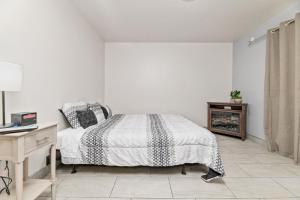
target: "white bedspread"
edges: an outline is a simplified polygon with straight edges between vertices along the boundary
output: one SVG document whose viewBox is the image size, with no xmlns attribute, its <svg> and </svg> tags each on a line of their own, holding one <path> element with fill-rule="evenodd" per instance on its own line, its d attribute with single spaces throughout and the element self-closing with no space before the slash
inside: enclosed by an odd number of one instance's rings
<svg viewBox="0 0 300 200">
<path fill-rule="evenodd" d="M 57 135 L 57 142 L 56 149 L 59 149 L 63 155 L 61 155 L 65 157 L 76 158 L 78 154 L 80 140 L 85 131 L 82 127 L 76 129 L 70 128 L 68 128 L 58 132 Z"/>
<path fill-rule="evenodd" d="M 188 163 L 198 163 L 207 165 L 209 167 L 222 169 L 218 169 L 222 174 L 223 169 L 222 163 L 217 163 L 219 167 L 215 167 L 216 162 L 220 162 L 218 146 L 216 140 L 215 135 L 206 129 L 199 126 L 189 120 L 178 115 L 160 115 L 165 127 L 172 133 L 172 143 L 174 150 L 174 165 L 178 165 Z M 106 143 L 104 148 L 109 157 L 109 161 L 104 165 L 119 166 L 152 166 L 149 156 L 149 133 L 149 124 L 147 115 L 125 115 L 114 127 L 109 130 Z M 60 149 L 62 157 L 62 162 L 65 164 L 92 164 L 86 162 L 80 149 L 82 137 L 88 129 L 92 129 L 96 126 L 92 126 L 85 130 L 81 128 L 77 129 L 67 129 L 58 133 L 58 148 Z"/>
</svg>

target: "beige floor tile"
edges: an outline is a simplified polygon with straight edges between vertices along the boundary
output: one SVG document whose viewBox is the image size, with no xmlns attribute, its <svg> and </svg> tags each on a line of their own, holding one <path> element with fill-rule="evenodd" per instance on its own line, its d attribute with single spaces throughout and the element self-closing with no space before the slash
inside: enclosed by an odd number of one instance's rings
<svg viewBox="0 0 300 200">
<path fill-rule="evenodd" d="M 149 199 L 145 198 L 132 198 L 132 200 L 196 200 L 192 198 L 188 199 L 184 198 L 186 199 L 175 198 L 177 199 L 171 198 L 158 198 L 152 199 L 154 198 L 147 198 Z"/>
<path fill-rule="evenodd" d="M 271 179 L 267 178 L 225 178 L 225 182 L 229 189 L 234 193 L 237 198 L 283 198 L 296 197 L 288 191 L 283 187 Z"/>
<path fill-rule="evenodd" d="M 252 177 L 295 177 L 296 175 L 296 174 L 287 170 L 283 167 L 281 165 L 275 164 L 239 164 L 240 168 Z"/>
<path fill-rule="evenodd" d="M 14 194 L 7 195 L 6 193 L 1 193 L 0 195 L 0 199 L 3 200 L 16 200 L 16 195 Z"/>
<path fill-rule="evenodd" d="M 51 187 L 49 187 L 39 196 L 42 197 L 50 197 L 51 195 Z M 56 176 L 57 180 L 56 183 L 56 187 L 59 187 L 59 184 L 62 182 L 63 178 L 62 179 L 61 174 L 57 174 L 57 178 Z"/>
<path fill-rule="evenodd" d="M 74 176 L 72 177 L 65 177 L 62 181 L 57 188 L 57 197 L 109 197 L 111 191 L 114 185 L 116 178 L 114 177 L 92 177 Z"/>
<path fill-rule="evenodd" d="M 229 154 L 223 154 L 222 153 L 221 158 L 225 165 L 226 164 L 231 164 L 236 163 L 234 164 L 247 163 L 257 163 L 257 160 L 254 159 L 253 155 L 247 154 L 240 154 L 233 153 Z"/>
<path fill-rule="evenodd" d="M 108 167 L 110 166 L 104 167 L 99 167 L 95 166 L 92 168 L 89 166 L 83 166 L 78 169 L 78 174 L 97 174 L 101 176 L 119 176 L 144 175 L 149 175 L 149 167 Z"/>
<path fill-rule="evenodd" d="M 228 148 L 236 150 L 247 150 L 251 151 L 246 153 L 258 153 L 258 151 L 253 151 L 258 148 L 259 152 L 267 153 L 268 152 L 266 148 L 263 146 L 259 144 L 253 143 L 247 143 L 243 142 L 245 143 L 237 143 L 233 145 L 228 146 Z"/>
<path fill-rule="evenodd" d="M 256 161 L 260 163 L 271 164 L 293 164 L 293 160 L 289 158 L 287 158 L 275 153 L 267 153 L 265 154 L 256 154 L 254 157 L 255 160 L 258 160 Z"/>
<path fill-rule="evenodd" d="M 130 200 L 130 198 L 65 198 L 67 199 L 62 199 L 65 200 Z"/>
<path fill-rule="evenodd" d="M 240 167 L 238 164 L 225 164 L 224 166 L 225 172 L 225 176 L 228 177 L 249 177 L 249 174 L 248 174 L 241 168 Z"/>
<path fill-rule="evenodd" d="M 51 188 L 50 187 L 44 191 L 40 196 L 41 197 L 50 197 L 51 195 Z"/>
<path fill-rule="evenodd" d="M 274 178 L 275 181 L 284 187 L 289 191 L 298 197 L 300 197 L 300 178 Z"/>
<path fill-rule="evenodd" d="M 227 138 L 225 139 L 218 139 L 218 143 L 220 147 L 229 147 L 231 146 L 242 145 L 246 143 L 242 141 L 238 138 L 225 137 Z"/>
<path fill-rule="evenodd" d="M 118 177 L 116 183 L 112 192 L 111 197 L 123 197 L 128 198 L 126 197 L 139 198 L 172 198 L 172 194 L 170 188 L 168 177 L 145 176 L 144 176 L 129 176 L 125 177 Z"/>
<path fill-rule="evenodd" d="M 82 176 L 102 176 L 100 177 L 107 176 L 123 176 L 142 175 L 149 175 L 149 167 L 120 167 L 100 166 L 78 166 L 77 168 L 77 172 L 74 174 L 69 173 L 70 171 L 66 173 L 60 173 L 57 175 L 63 177 L 67 176 L 71 177 Z"/>
<path fill-rule="evenodd" d="M 102 173 L 105 167 L 101 166 L 87 165 L 77 165 L 76 168 L 77 173 L 71 174 L 72 167 L 71 169 L 69 166 L 69 169 L 66 167 L 63 168 L 61 173 L 58 173 L 58 176 L 72 176 L 70 177 L 79 176 L 100 176 L 104 175 Z"/>
<path fill-rule="evenodd" d="M 196 198 L 196 200 L 259 200 L 261 199 L 254 198 L 250 199 L 246 198 L 241 199 L 237 198 L 212 198 L 214 199 L 208 198 Z"/>
<path fill-rule="evenodd" d="M 264 199 L 264 198 L 260 200 L 300 200 L 300 198 L 283 198 L 277 199 L 279 198 L 274 198 Z"/>
<path fill-rule="evenodd" d="M 240 145 L 235 145 L 229 146 L 227 147 L 229 151 L 234 152 L 232 153 L 243 154 L 263 154 L 268 153 L 265 147 L 264 147 L 260 145 L 252 145 L 238 144 Z"/>
<path fill-rule="evenodd" d="M 218 140 L 218 141 L 221 146 L 243 146 L 247 147 L 260 146 L 264 146 L 261 144 L 256 143 L 249 139 L 247 139 L 244 141 L 243 141 L 239 138 L 225 136 L 226 139 L 224 139 Z"/>
<path fill-rule="evenodd" d="M 172 191 L 174 198 L 234 198 L 234 196 L 232 193 L 226 186 L 222 181 L 218 182 L 210 183 L 205 183 L 204 181 L 197 177 L 184 177 L 186 178 L 178 177 L 171 177 L 170 180 Z"/>
<path fill-rule="evenodd" d="M 300 176 L 300 167 L 299 165 L 291 164 L 280 164 L 280 166 L 281 166 L 285 169 L 297 175 L 298 176 Z"/>
<path fill-rule="evenodd" d="M 224 154 L 228 154 L 235 153 L 233 152 L 229 149 L 226 147 L 220 147 L 219 149 L 219 153 L 220 151 L 221 155 Z"/>
<path fill-rule="evenodd" d="M 237 139 L 233 140 L 223 140 L 219 141 L 219 145 L 221 148 L 225 147 L 227 148 L 234 153 L 267 153 L 267 150 L 265 146 L 260 144 L 258 144 L 250 140 L 246 140 L 244 141 Z"/>
<path fill-rule="evenodd" d="M 224 135 L 219 134 L 215 134 L 216 137 L 218 142 L 220 143 L 221 142 L 225 140 L 237 140 L 237 138 L 232 137 Z"/>
</svg>

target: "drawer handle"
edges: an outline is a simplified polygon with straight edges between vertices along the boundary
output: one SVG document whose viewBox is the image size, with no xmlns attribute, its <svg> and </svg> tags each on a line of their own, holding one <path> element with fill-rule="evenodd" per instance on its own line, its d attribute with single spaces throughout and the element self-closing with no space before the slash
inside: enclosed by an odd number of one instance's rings
<svg viewBox="0 0 300 200">
<path fill-rule="evenodd" d="M 43 143 L 49 142 L 47 141 L 51 138 L 49 137 L 45 137 L 45 138 L 37 140 L 36 141 L 38 145 L 45 144 Z"/>
</svg>

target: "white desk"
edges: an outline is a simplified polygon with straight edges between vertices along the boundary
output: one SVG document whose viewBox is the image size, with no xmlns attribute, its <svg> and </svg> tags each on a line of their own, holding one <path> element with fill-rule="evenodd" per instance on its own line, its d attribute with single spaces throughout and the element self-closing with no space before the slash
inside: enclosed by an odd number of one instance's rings
<svg viewBox="0 0 300 200">
<path fill-rule="evenodd" d="M 15 165 L 15 187 L 12 191 L 12 196 L 16 195 L 16 200 L 33 200 L 49 187 L 51 187 L 51 191 L 52 200 L 55 200 L 56 160 L 56 152 L 57 130 L 57 123 L 42 123 L 38 125 L 38 129 L 29 132 L 25 132 L 13 133 L 4 135 L 0 135 L 0 160 L 5 160 L 12 161 Z M 51 175 L 50 179 L 29 179 L 28 174 L 28 158 L 33 152 L 38 151 L 42 148 L 48 146 L 49 146 L 51 150 Z"/>
</svg>

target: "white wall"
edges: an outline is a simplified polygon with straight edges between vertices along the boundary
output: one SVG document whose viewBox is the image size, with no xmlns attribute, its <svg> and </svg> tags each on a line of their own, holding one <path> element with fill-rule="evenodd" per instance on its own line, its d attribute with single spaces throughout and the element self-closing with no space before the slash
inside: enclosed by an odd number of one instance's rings
<svg viewBox="0 0 300 200">
<path fill-rule="evenodd" d="M 228 95 L 231 89 L 232 83 L 232 43 L 106 43 L 105 52 L 105 103 L 111 106 L 115 113 L 170 113 L 181 114 L 201 125 L 206 127 L 207 119 L 207 101 L 229 101 Z"/>
<path fill-rule="evenodd" d="M 14 0 L 0 0 L 0 60 L 21 64 L 24 68 L 24 79 L 22 91 L 14 94 L 7 94 L 7 119 L 11 112 L 34 111 L 38 112 L 38 121 L 57 121 L 59 116 L 57 109 L 65 102 L 82 100 L 89 101 L 103 101 L 104 91 L 104 44 L 102 40 L 96 33 L 78 14 L 78 12 L 68 0 L 28 0 L 24 1 Z M 34 156 L 30 160 L 30 173 L 33 173 L 45 166 L 45 152 Z"/>
<path fill-rule="evenodd" d="M 265 64 L 266 48 L 266 41 L 264 40 L 248 48 L 248 41 L 250 37 L 258 37 L 265 34 L 268 29 L 278 26 L 280 22 L 290 19 L 295 18 L 295 13 L 300 12 L 300 0 L 298 3 L 288 8 L 278 15 L 274 17 L 262 25 L 256 30 L 237 41 L 234 42 L 233 81 L 233 89 L 237 89 L 241 90 L 244 100 L 249 104 L 248 121 L 247 128 L 248 134 L 264 139 L 263 117 L 264 75 Z"/>
</svg>

